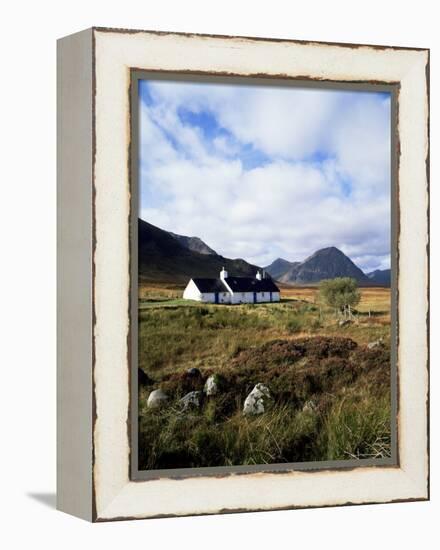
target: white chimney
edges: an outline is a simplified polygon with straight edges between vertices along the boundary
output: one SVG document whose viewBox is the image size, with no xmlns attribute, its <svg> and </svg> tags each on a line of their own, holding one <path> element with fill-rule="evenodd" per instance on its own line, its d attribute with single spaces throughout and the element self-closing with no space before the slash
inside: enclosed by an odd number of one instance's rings
<svg viewBox="0 0 440 550">
<path fill-rule="evenodd" d="M 223 267 L 220 273 L 220 279 L 223 280 L 227 278 L 228 278 L 228 273 L 225 269 L 224 267 Z"/>
<path fill-rule="evenodd" d="M 256 279 L 261 280 L 262 280 L 262 275 L 260 271 L 257 271 L 256 275 Z"/>
</svg>

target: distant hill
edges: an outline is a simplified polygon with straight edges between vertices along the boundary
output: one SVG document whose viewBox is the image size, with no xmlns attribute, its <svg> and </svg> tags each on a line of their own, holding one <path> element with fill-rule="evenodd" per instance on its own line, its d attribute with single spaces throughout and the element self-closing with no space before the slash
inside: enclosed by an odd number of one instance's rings
<svg viewBox="0 0 440 550">
<path fill-rule="evenodd" d="M 290 262 L 280 259 L 274 269 L 270 265 L 266 270 L 272 277 L 281 282 L 293 284 L 314 284 L 324 279 L 329 279 L 337 277 L 351 277 L 355 279 L 360 283 L 367 284 L 372 282 L 363 272 L 360 268 L 355 265 L 352 260 L 336 247 L 328 247 L 317 251 L 302 262 Z M 277 268 L 282 266 L 282 261 L 289 265 L 284 273 L 280 273 Z"/>
<path fill-rule="evenodd" d="M 384 270 L 375 270 L 371 272 L 367 273 L 367 276 L 371 282 L 377 285 L 387 286 L 391 286 L 391 269 L 386 269 Z"/>
<path fill-rule="evenodd" d="M 193 251 L 198 252 L 202 254 L 213 255 L 217 255 L 217 252 L 211 248 L 198 237 L 191 237 L 180 235 L 171 232 L 167 232 L 171 235 L 176 239 L 186 248 Z"/>
<path fill-rule="evenodd" d="M 359 282 L 368 282 L 368 279 L 361 269 L 354 264 L 351 259 L 336 247 L 329 247 L 317 251 L 298 265 L 291 267 L 280 279 L 281 282 L 301 284 L 318 282 L 324 279 L 329 279 L 337 277 L 351 277 L 355 279 Z"/>
<path fill-rule="evenodd" d="M 138 219 L 138 244 L 139 254 L 138 261 L 140 282 L 164 282 L 178 284 L 186 284 L 191 277 L 218 277 L 223 266 L 232 275 L 240 277 L 253 277 L 260 268 L 241 259 L 229 259 L 218 254 L 198 237 L 187 237 L 168 232 L 140 219 Z M 390 286 L 390 270 L 377 270 L 365 275 L 362 270 L 353 263 L 351 259 L 336 247 L 329 247 L 317 251 L 302 262 L 292 262 L 279 258 L 264 268 L 267 274 L 281 283 L 302 285 L 315 284 L 324 279 L 339 277 L 353 277 L 362 285 Z"/>
<path fill-rule="evenodd" d="M 264 269 L 272 278 L 277 280 L 283 275 L 291 268 L 296 266 L 300 264 L 300 262 L 291 262 L 281 258 L 278 258 L 269 265 L 264 268 Z"/>
<path fill-rule="evenodd" d="M 254 277 L 259 268 L 241 259 L 228 259 L 220 255 L 203 253 L 192 250 L 182 244 L 181 240 L 174 235 L 140 219 L 138 219 L 138 248 L 139 252 L 138 261 L 139 278 L 141 282 L 166 282 L 180 284 L 187 283 L 191 277 L 218 277 L 223 266 L 233 276 L 245 276 Z"/>
</svg>

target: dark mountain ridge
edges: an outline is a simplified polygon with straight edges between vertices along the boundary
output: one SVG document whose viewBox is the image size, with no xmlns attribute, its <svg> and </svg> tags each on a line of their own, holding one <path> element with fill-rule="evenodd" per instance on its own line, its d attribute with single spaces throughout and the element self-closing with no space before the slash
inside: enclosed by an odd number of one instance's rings
<svg viewBox="0 0 440 550">
<path fill-rule="evenodd" d="M 181 243 L 184 247 L 193 251 L 198 252 L 202 254 L 213 255 L 217 255 L 217 252 L 211 248 L 203 241 L 198 237 L 191 237 L 180 235 L 171 232 L 167 232 Z"/>
<path fill-rule="evenodd" d="M 286 273 L 281 276 L 279 280 L 282 282 L 299 284 L 312 283 L 316 283 L 324 279 L 329 279 L 337 277 L 351 277 L 355 279 L 359 282 L 368 282 L 368 279 L 361 269 L 356 266 L 342 251 L 335 247 L 328 247 L 317 251 L 300 263 L 291 267 Z"/>
<path fill-rule="evenodd" d="M 378 269 L 371 272 L 367 273 L 367 276 L 372 283 L 379 285 L 387 286 L 391 286 L 391 270 L 387 269 L 381 270 Z"/>
<path fill-rule="evenodd" d="M 337 277 L 350 277 L 355 279 L 364 286 L 375 285 L 390 286 L 389 270 L 384 270 L 384 274 L 375 272 L 371 277 L 366 275 L 354 262 L 339 249 L 333 246 L 318 250 L 302 262 L 290 262 L 280 258 L 265 268 L 270 275 L 277 280 L 289 284 L 296 284 L 300 285 L 311 284 L 315 284 L 324 279 L 329 279 Z"/>
<path fill-rule="evenodd" d="M 263 269 L 273 278 L 278 280 L 281 276 L 285 274 L 288 270 L 300 264 L 300 262 L 291 262 L 281 258 L 275 260 L 270 264 Z"/>
<path fill-rule="evenodd" d="M 183 245 L 181 241 L 172 234 L 140 219 L 138 219 L 138 269 L 140 282 L 169 282 L 178 284 L 185 283 L 192 277 L 218 277 L 223 266 L 232 275 L 242 277 L 254 277 L 260 267 L 250 264 L 242 259 L 229 259 L 217 254 L 208 254 L 195 251 Z"/>
<path fill-rule="evenodd" d="M 218 254 L 198 237 L 187 237 L 168 232 L 140 219 L 138 223 L 139 276 L 140 282 L 164 282 L 184 285 L 192 277 L 217 278 L 223 266 L 233 277 L 254 277 L 260 267 L 249 263 L 242 259 L 229 259 Z M 390 270 L 377 270 L 366 275 L 352 260 L 336 247 L 328 247 L 317 251 L 302 262 L 292 262 L 279 258 L 263 269 L 269 276 L 282 283 L 300 285 L 317 284 L 320 280 L 338 277 L 352 277 L 364 286 L 390 286 Z"/>
</svg>

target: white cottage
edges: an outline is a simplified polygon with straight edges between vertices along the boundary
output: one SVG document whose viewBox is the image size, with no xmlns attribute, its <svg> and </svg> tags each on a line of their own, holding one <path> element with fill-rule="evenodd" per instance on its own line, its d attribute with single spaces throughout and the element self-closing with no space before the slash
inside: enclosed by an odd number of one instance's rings
<svg viewBox="0 0 440 550">
<path fill-rule="evenodd" d="M 228 304 L 251 303 L 276 302 L 280 302 L 280 293 L 279 289 L 272 279 L 268 278 L 262 276 L 261 272 L 257 272 L 256 277 L 229 277 L 228 272 L 223 268 L 220 274 L 220 278 L 192 278 L 187 285 L 183 294 L 184 299 L 194 300 L 207 303 L 224 303 Z"/>
</svg>

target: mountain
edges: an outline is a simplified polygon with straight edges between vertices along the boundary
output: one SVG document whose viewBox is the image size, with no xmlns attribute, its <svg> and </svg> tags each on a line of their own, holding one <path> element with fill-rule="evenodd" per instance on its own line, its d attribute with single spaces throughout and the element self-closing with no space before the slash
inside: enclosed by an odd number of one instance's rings
<svg viewBox="0 0 440 550">
<path fill-rule="evenodd" d="M 329 279 L 337 277 L 351 277 L 355 279 L 360 283 L 367 283 L 371 282 L 361 269 L 356 266 L 349 257 L 335 247 L 329 247 L 317 251 L 302 262 L 293 264 L 287 271 L 278 278 L 278 281 L 293 284 L 313 284 L 325 279 Z"/>
<path fill-rule="evenodd" d="M 379 270 L 380 269 L 367 273 L 367 276 L 371 282 L 377 285 L 386 286 L 391 286 L 391 269 Z"/>
<path fill-rule="evenodd" d="M 283 275 L 291 268 L 300 264 L 300 262 L 291 262 L 281 258 L 278 258 L 269 265 L 264 268 L 264 269 L 272 278 L 277 280 Z"/>
<path fill-rule="evenodd" d="M 138 219 L 138 260 L 139 280 L 145 282 L 169 282 L 179 284 L 187 283 L 191 277 L 218 277 L 223 266 L 232 275 L 254 277 L 259 268 L 241 259 L 228 259 L 220 255 L 203 253 L 191 249 L 183 245 L 181 241 L 172 234 L 140 219 Z"/>
<path fill-rule="evenodd" d="M 229 259 L 218 254 L 198 237 L 187 237 L 168 232 L 140 219 L 138 219 L 138 255 L 139 276 L 140 282 L 165 282 L 179 284 L 185 284 L 191 277 L 218 277 L 223 266 L 232 276 L 253 277 L 260 268 L 241 259 Z M 292 262 L 279 258 L 266 267 L 265 271 L 274 279 L 284 283 L 305 285 L 315 284 L 324 279 L 339 277 L 353 277 L 362 285 L 390 286 L 390 270 L 377 270 L 366 275 L 341 251 L 335 247 L 329 247 L 317 251 L 302 262 Z"/>
<path fill-rule="evenodd" d="M 202 254 L 213 255 L 217 255 L 216 251 L 211 248 L 198 237 L 191 237 L 180 235 L 171 232 L 167 232 L 171 235 L 176 239 L 186 248 L 193 251 L 198 252 Z"/>
</svg>

